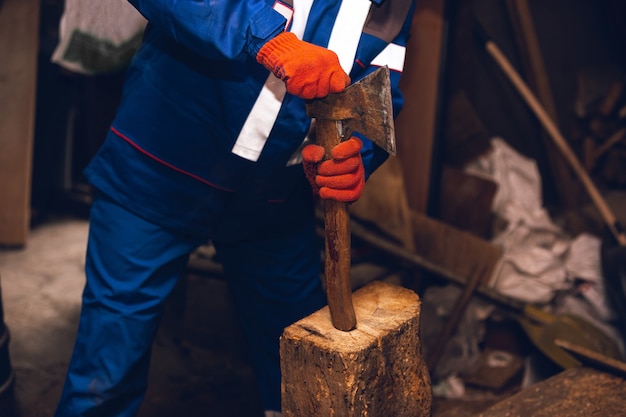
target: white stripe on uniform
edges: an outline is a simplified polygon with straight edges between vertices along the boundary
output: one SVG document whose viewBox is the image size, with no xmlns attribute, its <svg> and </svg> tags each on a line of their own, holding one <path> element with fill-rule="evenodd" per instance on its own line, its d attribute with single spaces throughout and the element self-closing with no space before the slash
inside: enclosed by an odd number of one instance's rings
<svg viewBox="0 0 626 417">
<path fill-rule="evenodd" d="M 255 103 L 248 116 L 232 149 L 234 154 L 251 161 L 257 161 L 263 149 L 280 110 L 286 91 L 285 83 L 270 73 Z M 300 39 L 303 35 L 307 19 L 313 0 L 294 0 L 293 24 L 290 30 Z M 278 12 L 283 12 L 282 4 L 278 3 L 282 8 Z"/>
<path fill-rule="evenodd" d="M 377 66 L 383 66 L 387 65 L 390 70 L 394 70 L 402 73 L 404 67 L 406 51 L 406 48 L 397 44 L 389 44 L 376 57 L 372 60 L 371 64 Z"/>
<path fill-rule="evenodd" d="M 329 41 L 328 48 L 333 51 L 338 55 L 341 65 L 345 72 L 349 74 L 353 66 L 358 46 L 362 33 L 363 28 L 371 6 L 371 0 L 348 0 L 342 2 L 333 27 Z"/>
<path fill-rule="evenodd" d="M 278 115 L 286 92 L 285 84 L 271 73 L 245 122 L 232 150 L 233 153 L 251 161 L 257 161 L 261 153 Z M 348 0 L 342 2 L 330 36 L 328 48 L 336 53 L 345 72 L 349 73 L 353 65 L 363 26 L 367 17 L 371 4 L 371 0 Z M 313 0 L 294 0 L 294 7 L 293 24 L 291 30 L 298 38 L 302 39 Z"/>
</svg>

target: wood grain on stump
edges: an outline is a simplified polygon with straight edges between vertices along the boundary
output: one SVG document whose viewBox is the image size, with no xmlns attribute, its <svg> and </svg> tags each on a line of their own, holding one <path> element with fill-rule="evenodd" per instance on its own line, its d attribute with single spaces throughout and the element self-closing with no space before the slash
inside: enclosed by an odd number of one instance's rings
<svg viewBox="0 0 626 417">
<path fill-rule="evenodd" d="M 430 415 L 432 397 L 429 374 L 424 361 L 419 336 L 420 309 L 421 303 L 417 294 L 406 288 L 378 281 L 374 281 L 353 294 L 353 301 L 357 319 L 357 328 L 347 333 L 336 329 L 332 325 L 328 306 L 286 328 L 281 339 L 281 366 L 283 378 L 282 391 L 284 417 L 421 417 Z"/>
</svg>

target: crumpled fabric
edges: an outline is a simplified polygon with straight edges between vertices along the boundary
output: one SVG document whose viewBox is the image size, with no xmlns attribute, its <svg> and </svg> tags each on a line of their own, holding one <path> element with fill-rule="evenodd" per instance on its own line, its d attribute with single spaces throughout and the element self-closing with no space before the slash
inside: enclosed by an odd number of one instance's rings
<svg viewBox="0 0 626 417">
<path fill-rule="evenodd" d="M 585 307 L 581 314 L 590 315 L 600 322 L 609 322 L 615 319 L 615 313 L 611 310 L 606 296 L 601 263 L 601 240 L 595 236 L 584 233 L 574 237 L 567 236 L 552 220 L 543 206 L 541 187 L 541 177 L 535 161 L 519 154 L 501 138 L 492 138 L 492 152 L 478 159 L 467 167 L 467 171 L 475 175 L 486 177 L 498 184 L 498 189 L 495 195 L 492 210 L 504 222 L 504 226 L 494 233 L 493 243 L 500 245 L 503 249 L 503 255 L 491 278 L 491 285 L 500 293 L 526 302 L 548 304 L 558 292 L 568 292 L 579 298 Z"/>
<path fill-rule="evenodd" d="M 565 290 L 571 286 L 571 278 L 564 263 L 572 241 L 551 219 L 549 214 L 543 206 L 540 174 L 535 161 L 518 153 L 501 138 L 492 138 L 492 152 L 478 159 L 466 168 L 468 172 L 475 175 L 486 177 L 498 184 L 498 189 L 494 197 L 492 210 L 503 223 L 501 229 L 495 231 L 493 242 L 503 248 L 503 256 L 492 277 L 491 284 L 498 292 L 526 302 L 549 303 L 557 290 Z"/>
</svg>

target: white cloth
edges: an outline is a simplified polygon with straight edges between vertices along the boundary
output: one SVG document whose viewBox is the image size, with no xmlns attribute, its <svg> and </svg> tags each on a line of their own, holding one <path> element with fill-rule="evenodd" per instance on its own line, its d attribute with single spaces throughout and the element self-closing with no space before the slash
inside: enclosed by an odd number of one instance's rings
<svg viewBox="0 0 626 417">
<path fill-rule="evenodd" d="M 469 173 L 488 178 L 498 184 L 498 189 L 495 195 L 492 210 L 504 223 L 502 230 L 496 231 L 493 242 L 503 247 L 503 256 L 492 278 L 492 286 L 501 293 L 528 302 L 548 303 L 552 298 L 556 290 L 566 289 L 571 285 L 567 271 L 564 267 L 563 259 L 570 246 L 570 240 L 552 220 L 543 206 L 540 174 L 534 160 L 525 157 L 519 154 L 502 139 L 495 138 L 491 140 L 492 152 L 476 160 L 466 169 Z"/>
<path fill-rule="evenodd" d="M 51 61 L 71 71 L 84 74 L 90 75 L 118 70 L 128 64 L 133 54 L 139 46 L 147 21 L 127 0 L 111 0 L 103 1 L 83 0 L 65 0 L 64 11 L 59 24 L 59 42 L 52 55 Z"/>
</svg>

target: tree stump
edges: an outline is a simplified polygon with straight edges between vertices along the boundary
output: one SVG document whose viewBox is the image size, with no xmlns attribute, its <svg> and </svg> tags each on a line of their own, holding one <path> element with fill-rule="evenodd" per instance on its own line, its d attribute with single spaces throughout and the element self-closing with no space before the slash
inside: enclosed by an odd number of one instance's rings
<svg viewBox="0 0 626 417">
<path fill-rule="evenodd" d="M 429 374 L 423 357 L 419 334 L 420 312 L 421 302 L 417 294 L 408 289 L 379 281 L 374 281 L 354 293 L 353 301 L 357 320 L 357 328 L 349 332 L 340 331 L 333 327 L 328 307 L 323 308 L 286 328 L 281 338 L 282 412 L 284 417 L 430 417 L 432 397 Z"/>
</svg>

